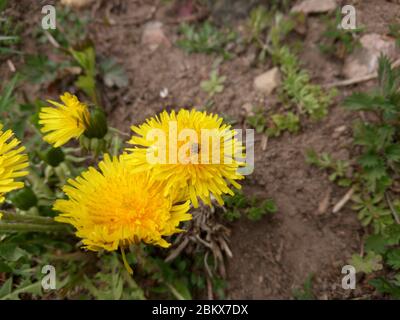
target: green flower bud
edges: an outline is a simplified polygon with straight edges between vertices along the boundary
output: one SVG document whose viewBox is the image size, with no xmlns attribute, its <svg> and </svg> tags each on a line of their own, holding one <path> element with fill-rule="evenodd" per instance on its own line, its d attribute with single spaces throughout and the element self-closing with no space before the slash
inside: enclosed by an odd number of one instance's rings
<svg viewBox="0 0 400 320">
<path fill-rule="evenodd" d="M 44 153 L 43 158 L 43 160 L 48 164 L 53 167 L 58 167 L 60 163 L 62 163 L 65 159 L 65 155 L 61 148 L 50 148 Z"/>
<path fill-rule="evenodd" d="M 38 200 L 35 194 L 31 188 L 29 187 L 24 187 L 24 188 L 14 192 L 10 194 L 9 198 L 13 205 L 18 209 L 26 211 L 33 207 L 37 205 Z"/>
<path fill-rule="evenodd" d="M 87 124 L 87 128 L 84 133 L 85 136 L 89 138 L 96 138 L 101 139 L 107 134 L 108 130 L 107 121 L 105 113 L 99 108 L 96 108 L 91 111 L 89 123 Z"/>
<path fill-rule="evenodd" d="M 39 206 L 38 208 L 41 216 L 51 217 L 55 217 L 57 214 L 57 212 L 52 209 L 52 206 Z"/>
</svg>

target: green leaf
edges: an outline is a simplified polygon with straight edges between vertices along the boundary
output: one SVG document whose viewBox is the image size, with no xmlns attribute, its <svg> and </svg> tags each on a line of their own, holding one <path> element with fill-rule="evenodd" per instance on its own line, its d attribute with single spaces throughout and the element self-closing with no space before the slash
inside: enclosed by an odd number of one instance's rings
<svg viewBox="0 0 400 320">
<path fill-rule="evenodd" d="M 9 0 L 0 0 L 0 12 L 1 12 L 7 7 L 8 1 Z"/>
<path fill-rule="evenodd" d="M 311 83 L 309 74 L 303 69 L 301 69 L 298 63 L 298 57 L 292 53 L 290 49 L 286 46 L 282 47 L 278 46 L 274 53 L 274 58 L 281 66 L 281 70 L 283 74 L 284 78 L 282 82 L 282 87 L 284 92 L 291 101 L 296 104 L 301 113 L 307 113 L 312 119 L 317 120 L 321 119 L 328 114 L 328 108 L 332 101 L 332 99 L 335 94 L 335 90 L 327 91 L 323 90 L 321 86 L 317 85 Z"/>
<path fill-rule="evenodd" d="M 385 149 L 385 154 L 387 158 L 389 161 L 398 162 L 400 161 L 400 144 L 392 144 Z"/>
<path fill-rule="evenodd" d="M 276 213 L 278 209 L 276 204 L 274 200 L 272 199 L 266 199 L 261 205 L 262 209 L 266 212 L 272 213 Z"/>
<path fill-rule="evenodd" d="M 20 248 L 15 244 L 13 243 L 9 243 L 11 244 L 0 244 L 0 257 L 1 257 L 7 261 L 11 261 L 13 262 L 17 261 L 21 258 L 28 255 L 28 253 L 24 250 Z"/>
<path fill-rule="evenodd" d="M 383 254 L 387 251 L 388 239 L 383 235 L 377 234 L 373 234 L 368 237 L 365 242 L 365 249 L 368 253 L 368 251 L 373 251 L 378 254 Z"/>
<path fill-rule="evenodd" d="M 102 274 L 100 273 L 96 274 L 95 280 L 97 280 L 95 284 L 89 278 L 85 276 L 85 286 L 96 299 L 101 300 L 120 300 L 122 296 L 123 290 L 123 282 L 120 274 L 115 271 L 110 274 Z M 101 287 L 97 286 L 101 283 Z"/>
<path fill-rule="evenodd" d="M 274 213 L 277 211 L 277 207 L 274 201 L 271 199 L 264 200 L 258 207 L 256 203 L 258 199 L 254 199 L 254 203 L 252 207 L 249 208 L 247 212 L 247 216 L 250 220 L 254 221 L 258 221 L 264 216 L 269 213 Z"/>
<path fill-rule="evenodd" d="M 273 136 L 279 136 L 282 132 L 286 130 L 290 132 L 291 133 L 297 133 L 300 128 L 300 121 L 299 116 L 298 116 L 291 112 L 287 112 L 286 114 L 275 114 L 271 116 L 274 126 L 269 128 L 268 127 L 267 133 L 268 135 Z"/>
<path fill-rule="evenodd" d="M 396 299 L 400 299 L 400 287 L 383 278 L 376 278 L 378 279 L 373 279 L 369 281 L 369 284 L 375 287 L 380 293 L 392 295 L 391 296 Z"/>
<path fill-rule="evenodd" d="M 5 272 L 3 273 L 8 273 L 12 272 L 12 268 L 4 262 L 5 261 L 0 260 L 0 273 Z"/>
<path fill-rule="evenodd" d="M 398 88 L 400 79 L 399 74 L 392 69 L 390 61 L 387 56 L 381 55 L 379 58 L 378 75 L 378 79 L 381 90 L 382 96 L 388 96 L 395 92 Z"/>
<path fill-rule="evenodd" d="M 364 146 L 367 148 L 367 152 L 371 150 L 371 151 L 378 152 L 381 150 L 385 149 L 388 145 L 392 143 L 393 137 L 395 133 L 395 128 L 389 125 L 374 125 L 358 122 L 354 128 L 354 144 Z"/>
<path fill-rule="evenodd" d="M 231 58 L 231 54 L 224 48 L 231 42 L 234 41 L 236 37 L 236 33 L 230 32 L 220 31 L 209 22 L 207 21 L 200 26 L 196 27 L 185 23 L 180 26 L 179 30 L 183 37 L 183 38 L 177 41 L 177 45 L 189 53 L 199 52 L 209 54 L 216 53 L 222 55 L 225 60 Z"/>
<path fill-rule="evenodd" d="M 357 274 L 358 272 L 362 272 L 368 274 L 369 274 L 375 271 L 381 270 L 383 268 L 382 263 L 382 256 L 375 253 L 375 252 L 371 251 L 369 252 L 368 252 L 366 256 L 362 257 L 358 254 L 354 254 L 349 262 L 356 270 Z"/>
<path fill-rule="evenodd" d="M 369 186 L 370 191 L 374 191 L 378 188 L 376 187 L 380 180 L 384 179 L 389 178 L 388 175 L 386 168 L 381 166 L 375 166 L 377 167 L 365 168 L 364 169 L 364 173 L 365 173 L 364 177 L 367 181 Z"/>
<path fill-rule="evenodd" d="M 12 289 L 13 278 L 12 280 L 12 278 L 8 278 L 1 287 L 0 290 L 0 300 L 5 296 L 6 296 L 11 293 Z"/>
<path fill-rule="evenodd" d="M 96 85 L 95 78 L 88 74 L 87 75 L 83 75 L 79 76 L 75 84 L 78 88 L 82 90 L 86 95 L 92 99 L 92 101 L 96 101 Z"/>
<path fill-rule="evenodd" d="M 358 160 L 359 164 L 363 166 L 365 168 L 370 168 L 379 167 L 384 168 L 385 164 L 383 159 L 380 156 L 373 152 L 369 152 L 360 156 Z"/>
<path fill-rule="evenodd" d="M 395 224 L 393 225 L 388 227 L 385 233 L 385 236 L 389 245 L 395 245 L 400 244 L 400 226 L 399 224 Z"/>
<path fill-rule="evenodd" d="M 28 281 L 25 282 L 20 285 L 19 285 L 17 289 L 2 296 L 0 294 L 0 300 L 19 300 L 19 294 L 24 293 L 28 293 L 34 295 L 41 295 L 42 293 L 42 287 L 41 280 L 38 281 L 34 283 L 31 283 Z"/>
<path fill-rule="evenodd" d="M 240 210 L 239 210 L 236 208 L 231 208 L 233 209 L 229 209 L 225 212 L 224 213 L 224 217 L 227 221 L 232 222 L 240 218 L 241 216 Z"/>
<path fill-rule="evenodd" d="M 223 76 L 219 77 L 218 72 L 219 71 L 215 69 L 211 71 L 210 75 L 210 79 L 201 82 L 200 86 L 203 90 L 204 91 L 209 94 L 210 97 L 214 96 L 215 94 L 220 93 L 224 90 L 224 85 L 223 85 L 227 77 Z"/>
<path fill-rule="evenodd" d="M 14 107 L 16 102 L 13 93 L 18 81 L 21 79 L 17 73 L 10 81 L 6 83 L 0 95 L 0 112 L 5 112 L 9 111 Z"/>
<path fill-rule="evenodd" d="M 256 40 L 260 37 L 262 32 L 268 27 L 271 22 L 272 18 L 272 13 L 267 10 L 265 6 L 257 6 L 259 7 L 253 9 L 250 13 L 250 18 L 249 16 L 248 24 L 252 38 Z"/>
<path fill-rule="evenodd" d="M 58 75 L 58 70 L 59 70 L 71 64 L 68 62 L 57 63 L 49 59 L 49 57 L 39 54 L 37 55 L 27 55 L 25 59 L 25 64 L 21 72 L 23 76 L 27 78 L 31 82 L 39 84 L 52 81 L 56 79 Z"/>
<path fill-rule="evenodd" d="M 376 109 L 380 109 L 380 105 L 384 104 L 386 100 L 382 97 L 377 95 L 372 95 L 367 93 L 361 92 L 356 92 L 351 95 L 344 100 L 343 104 L 347 109 L 355 111 L 370 111 Z"/>
<path fill-rule="evenodd" d="M 181 279 L 175 279 L 175 280 L 171 286 L 170 285 L 170 289 L 171 291 L 178 300 L 192 300 L 192 297 L 186 281 L 185 281 Z"/>
<path fill-rule="evenodd" d="M 389 226 L 394 223 L 390 210 L 386 206 L 386 204 L 381 202 L 381 197 L 377 197 L 371 198 L 367 196 L 359 202 L 360 199 L 357 199 L 357 197 L 353 197 L 353 201 L 357 203 L 352 208 L 356 210 L 359 210 L 358 214 L 358 218 L 360 219 L 363 226 L 367 226 L 370 224 L 372 224 L 375 233 L 383 234 Z"/>
<path fill-rule="evenodd" d="M 93 77 L 96 75 L 96 58 L 95 51 L 93 47 L 88 47 L 80 51 L 70 49 L 70 51 L 72 55 L 77 62 L 85 71 L 85 73 Z"/>
<path fill-rule="evenodd" d="M 109 87 L 114 87 L 123 88 L 127 86 L 128 84 L 128 78 L 126 73 L 122 66 L 117 63 L 114 59 L 105 59 L 100 65 L 105 85 Z"/>
<path fill-rule="evenodd" d="M 313 149 L 307 149 L 305 155 L 305 160 L 307 164 L 309 164 L 319 166 L 320 164 L 319 156 L 317 152 Z"/>
<path fill-rule="evenodd" d="M 312 283 L 314 275 L 311 272 L 307 277 L 306 281 L 304 282 L 303 289 L 294 289 L 293 291 L 293 295 L 296 300 L 314 300 L 315 298 L 312 287 Z"/>
<path fill-rule="evenodd" d="M 223 197 L 225 205 L 225 207 L 229 209 L 232 208 L 237 208 L 241 209 L 245 208 L 249 205 L 249 201 L 248 200 L 243 193 L 239 191 L 233 196 L 225 196 Z"/>
<path fill-rule="evenodd" d="M 387 257 L 387 263 L 394 269 L 400 269 L 400 249 L 398 248 L 394 249 L 392 249 L 388 252 Z"/>
</svg>

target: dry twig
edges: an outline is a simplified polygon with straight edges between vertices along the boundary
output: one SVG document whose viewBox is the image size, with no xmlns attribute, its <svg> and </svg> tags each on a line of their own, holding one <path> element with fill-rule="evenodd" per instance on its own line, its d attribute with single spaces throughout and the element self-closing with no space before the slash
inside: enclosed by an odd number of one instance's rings
<svg viewBox="0 0 400 320">
<path fill-rule="evenodd" d="M 342 87 L 356 84 L 368 81 L 377 78 L 378 76 L 377 72 L 375 72 L 370 74 L 340 81 L 338 81 L 330 83 L 323 85 L 323 86 L 327 88 L 338 87 Z M 399 59 L 392 63 L 392 68 L 395 68 L 400 66 L 400 59 Z"/>
<path fill-rule="evenodd" d="M 348 191 L 342 198 L 334 207 L 332 211 L 334 213 L 336 213 L 340 211 L 344 206 L 351 198 L 354 192 L 355 191 L 353 187 L 348 190 Z"/>
</svg>

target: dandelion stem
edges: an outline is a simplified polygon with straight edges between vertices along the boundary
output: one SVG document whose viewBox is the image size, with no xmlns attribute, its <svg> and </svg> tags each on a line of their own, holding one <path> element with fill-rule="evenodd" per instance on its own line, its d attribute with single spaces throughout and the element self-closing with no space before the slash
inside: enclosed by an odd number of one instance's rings
<svg viewBox="0 0 400 320">
<path fill-rule="evenodd" d="M 53 218 L 26 214 L 19 214 L 12 212 L 7 212 L 2 211 L 2 220 L 6 220 L 12 222 L 17 222 L 21 221 L 22 222 L 33 223 L 43 225 L 59 225 L 59 223 L 55 221 L 54 220 Z"/>
<path fill-rule="evenodd" d="M 65 232 L 69 230 L 65 227 L 65 226 L 61 224 L 47 225 L 43 225 L 31 223 L 16 223 L 0 222 L 0 232 Z"/>
</svg>

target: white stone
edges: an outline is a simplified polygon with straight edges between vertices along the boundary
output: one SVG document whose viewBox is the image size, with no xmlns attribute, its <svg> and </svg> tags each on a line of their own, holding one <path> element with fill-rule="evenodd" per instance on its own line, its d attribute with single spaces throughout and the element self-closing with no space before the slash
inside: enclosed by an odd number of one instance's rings
<svg viewBox="0 0 400 320">
<path fill-rule="evenodd" d="M 305 0 L 292 7 L 291 12 L 300 12 L 305 14 L 318 13 L 322 13 L 332 11 L 337 8 L 337 4 L 335 0 Z"/>
<path fill-rule="evenodd" d="M 243 105 L 242 104 L 242 109 L 248 117 L 249 116 L 254 115 L 253 109 L 254 107 L 252 103 L 251 103 L 248 102 Z"/>
<path fill-rule="evenodd" d="M 279 69 L 275 66 L 274 68 L 258 76 L 254 79 L 254 85 L 255 89 L 264 94 L 267 95 L 271 94 L 274 90 L 276 88 L 280 85 L 281 81 L 281 77 Z"/>
<path fill-rule="evenodd" d="M 76 8 L 82 8 L 90 4 L 95 0 L 61 0 L 61 4 L 64 5 Z"/>
<path fill-rule="evenodd" d="M 163 24 L 161 22 L 157 21 L 147 23 L 144 27 L 144 30 L 142 36 L 142 44 L 143 44 L 149 47 L 152 51 L 156 49 L 161 45 L 169 46 L 171 45 L 169 40 L 168 39 L 165 35 L 163 28 Z"/>
<path fill-rule="evenodd" d="M 343 69 L 343 75 L 347 78 L 361 77 L 376 72 L 378 68 L 378 63 L 379 57 L 382 53 L 391 59 L 395 59 L 397 52 L 395 39 L 378 34 L 373 33 L 371 34 L 366 34 L 360 38 L 361 47 L 356 49 L 353 53 L 346 58 Z"/>
</svg>

